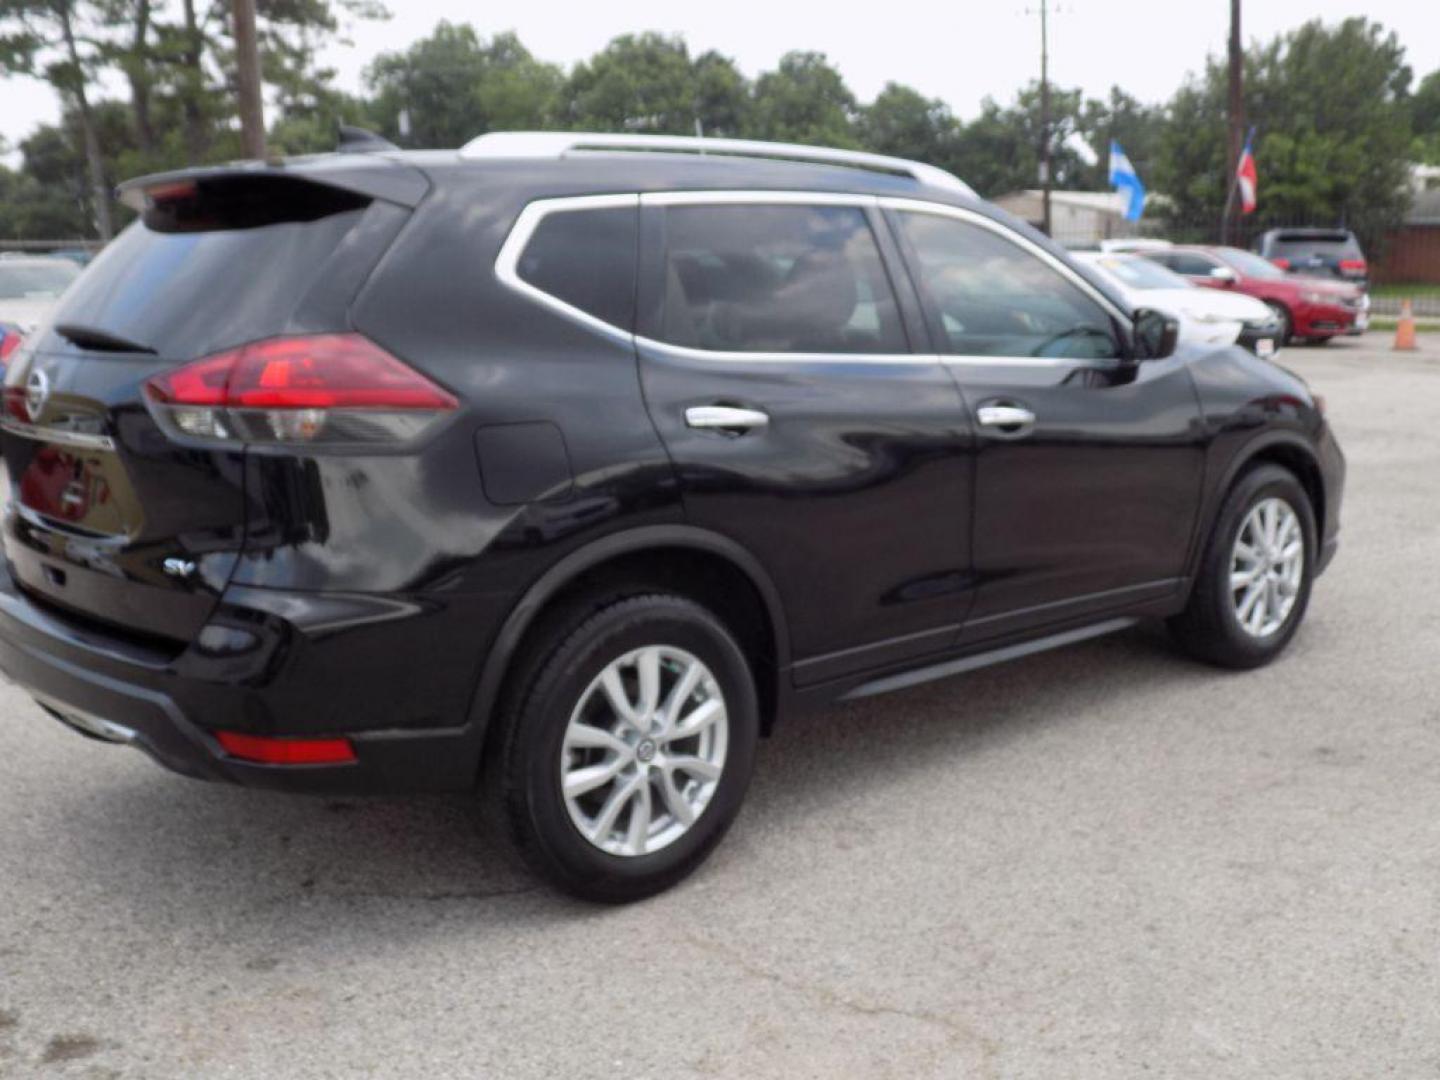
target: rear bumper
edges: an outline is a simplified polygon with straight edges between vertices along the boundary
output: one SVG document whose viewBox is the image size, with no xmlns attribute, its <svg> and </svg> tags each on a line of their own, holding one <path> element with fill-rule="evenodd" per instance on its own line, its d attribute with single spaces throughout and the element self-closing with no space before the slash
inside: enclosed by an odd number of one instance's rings
<svg viewBox="0 0 1440 1080">
<path fill-rule="evenodd" d="M 263 735 L 315 735 L 315 730 L 288 730 L 265 702 L 282 703 L 289 691 L 279 684 L 258 693 L 254 687 L 223 681 L 227 668 L 234 675 L 234 662 L 195 657 L 193 648 L 176 657 L 114 639 L 38 605 L 16 587 L 7 570 L 0 565 L 0 670 L 33 695 L 45 711 L 81 734 L 138 748 L 168 769 L 191 777 L 273 789 L 339 794 L 465 790 L 474 785 L 480 749 L 473 728 L 459 715 L 460 726 L 416 730 L 374 728 L 331 732 L 351 739 L 357 760 L 342 765 L 265 765 L 227 756 L 212 732 L 219 728 Z M 358 717 L 373 724 L 394 717 Z M 319 692 L 344 693 L 331 685 Z"/>
</svg>

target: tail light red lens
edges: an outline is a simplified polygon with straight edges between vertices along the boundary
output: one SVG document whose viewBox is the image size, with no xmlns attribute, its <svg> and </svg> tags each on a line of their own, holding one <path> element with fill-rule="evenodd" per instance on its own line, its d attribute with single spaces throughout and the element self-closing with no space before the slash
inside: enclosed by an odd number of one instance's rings
<svg viewBox="0 0 1440 1080">
<path fill-rule="evenodd" d="M 1367 268 L 1367 262 L 1363 259 L 1341 259 L 1338 264 L 1341 271 L 1364 272 Z"/>
<path fill-rule="evenodd" d="M 24 336 L 18 327 L 11 324 L 0 323 L 0 365 L 8 364 L 11 356 L 23 342 Z"/>
<path fill-rule="evenodd" d="M 357 761 L 353 746 L 346 738 L 305 739 L 264 737 L 226 731 L 217 731 L 215 735 L 221 746 L 229 756 L 247 761 L 266 764 L 293 765 L 347 764 Z"/>
<path fill-rule="evenodd" d="M 360 334 L 322 334 L 264 340 L 207 357 L 146 381 L 146 392 L 153 411 L 164 427 L 182 435 L 223 441 L 285 443 L 378 443 L 407 441 L 459 405 L 455 397 Z"/>
<path fill-rule="evenodd" d="M 1288 270 L 1290 268 L 1291 264 L 1289 259 L 1284 257 L 1273 257 L 1270 261 L 1279 268 Z"/>
</svg>

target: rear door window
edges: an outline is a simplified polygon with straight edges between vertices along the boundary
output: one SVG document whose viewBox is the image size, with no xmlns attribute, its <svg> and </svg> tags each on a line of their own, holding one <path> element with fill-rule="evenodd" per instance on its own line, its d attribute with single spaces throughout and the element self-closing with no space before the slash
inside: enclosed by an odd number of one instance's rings
<svg viewBox="0 0 1440 1080">
<path fill-rule="evenodd" d="M 672 206 L 665 209 L 665 281 L 661 337 L 668 343 L 707 350 L 743 352 L 877 354 L 906 352 L 908 347 L 895 298 L 865 211 L 851 206 L 722 204 Z"/>
<path fill-rule="evenodd" d="M 551 296 L 600 320 L 627 331 L 633 329 L 638 251 L 638 208 L 631 206 L 552 211 L 540 221 L 515 267 L 520 278 Z"/>
</svg>

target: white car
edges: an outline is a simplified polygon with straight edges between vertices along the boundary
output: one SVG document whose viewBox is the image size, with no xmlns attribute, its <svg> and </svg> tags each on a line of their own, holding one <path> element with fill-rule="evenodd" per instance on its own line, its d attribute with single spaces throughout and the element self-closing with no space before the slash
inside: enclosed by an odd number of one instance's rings
<svg viewBox="0 0 1440 1080">
<path fill-rule="evenodd" d="M 1274 356 L 1282 343 L 1283 328 L 1274 312 L 1262 302 L 1247 295 L 1195 286 L 1181 276 L 1147 258 L 1128 253 L 1103 251 L 1099 252 L 1071 252 L 1074 258 L 1094 271 L 1119 292 L 1133 308 L 1154 308 L 1172 316 L 1180 323 L 1180 341 L 1212 345 L 1239 344 L 1263 357 Z"/>
<path fill-rule="evenodd" d="M 0 364 L 5 363 L 27 335 L 47 316 L 63 292 L 80 273 L 80 268 L 73 261 L 63 258 L 12 254 L 0 255 Z"/>
</svg>

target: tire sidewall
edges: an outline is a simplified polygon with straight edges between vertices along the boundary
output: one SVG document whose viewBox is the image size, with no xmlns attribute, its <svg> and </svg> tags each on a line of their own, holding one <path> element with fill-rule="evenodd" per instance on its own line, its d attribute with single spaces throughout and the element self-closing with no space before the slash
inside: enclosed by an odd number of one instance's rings
<svg viewBox="0 0 1440 1080">
<path fill-rule="evenodd" d="M 1273 301 L 1266 304 L 1281 319 L 1282 323 L 1279 346 L 1283 346 L 1294 339 L 1293 320 L 1287 306 L 1277 301 Z"/>
<path fill-rule="evenodd" d="M 599 899 L 631 900 L 663 889 L 693 869 L 721 839 L 739 810 L 752 772 L 759 725 L 754 681 L 744 655 L 723 626 L 703 609 L 678 597 L 651 597 L 619 604 L 598 614 L 560 647 L 526 701 L 512 756 L 513 771 L 536 848 L 548 870 L 571 890 Z M 651 644 L 678 647 L 701 659 L 718 682 L 725 700 L 729 728 L 726 758 L 718 786 L 701 815 L 685 834 L 655 853 L 634 857 L 617 856 L 600 850 L 583 837 L 569 816 L 561 786 L 564 735 L 575 706 L 601 670 L 620 655 Z"/>
<path fill-rule="evenodd" d="M 1309 497 L 1297 479 L 1286 470 L 1277 466 L 1262 466 L 1243 476 L 1227 499 L 1217 525 L 1207 568 L 1214 595 L 1208 599 L 1217 606 L 1217 624 L 1228 639 L 1228 645 L 1258 665 L 1266 662 L 1285 648 L 1303 620 L 1309 601 L 1318 551 L 1317 528 Z M 1278 497 L 1289 505 L 1300 521 L 1304 551 L 1304 563 L 1299 596 L 1279 631 L 1263 639 L 1252 636 L 1240 625 L 1229 586 L 1233 550 L 1243 523 L 1253 508 L 1264 500 Z"/>
</svg>

